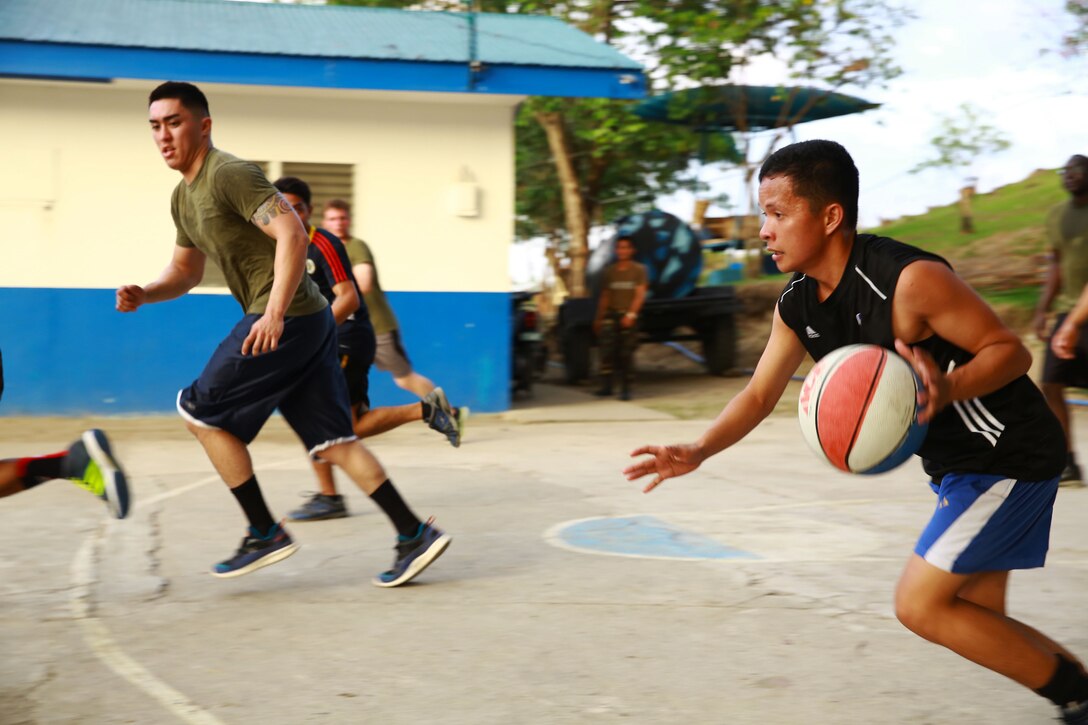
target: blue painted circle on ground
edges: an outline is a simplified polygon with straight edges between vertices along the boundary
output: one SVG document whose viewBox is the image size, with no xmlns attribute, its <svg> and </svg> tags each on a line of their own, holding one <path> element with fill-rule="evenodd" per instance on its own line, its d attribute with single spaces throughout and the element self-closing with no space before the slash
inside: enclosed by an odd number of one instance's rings
<svg viewBox="0 0 1088 725">
<path fill-rule="evenodd" d="M 674 526 L 654 516 L 638 515 L 621 517 L 591 519 L 574 522 L 561 528 L 555 536 L 564 544 L 573 548 L 618 555 L 697 560 L 748 559 L 754 560 L 762 557 L 750 552 L 727 546 L 707 536 Z"/>
</svg>

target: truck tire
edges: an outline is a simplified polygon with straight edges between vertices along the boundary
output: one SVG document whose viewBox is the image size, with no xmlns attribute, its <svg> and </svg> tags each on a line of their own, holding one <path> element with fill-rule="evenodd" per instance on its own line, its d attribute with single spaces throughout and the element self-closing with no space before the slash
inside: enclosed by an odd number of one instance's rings
<svg viewBox="0 0 1088 725">
<path fill-rule="evenodd" d="M 702 330 L 703 355 L 707 371 L 713 375 L 721 375 L 733 368 L 735 363 L 736 349 L 736 331 L 733 316 L 722 316 L 708 320 Z"/>
<path fill-rule="evenodd" d="M 590 376 L 590 355 L 592 344 L 592 331 L 587 327 L 578 326 L 567 331 L 563 346 L 563 355 L 565 370 L 565 379 L 568 384 L 575 384 Z"/>
</svg>

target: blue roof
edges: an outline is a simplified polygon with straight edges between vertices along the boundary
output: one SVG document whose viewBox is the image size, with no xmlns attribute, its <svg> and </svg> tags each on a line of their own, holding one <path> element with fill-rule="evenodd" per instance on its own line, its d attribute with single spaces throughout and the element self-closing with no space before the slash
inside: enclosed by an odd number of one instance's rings
<svg viewBox="0 0 1088 725">
<path fill-rule="evenodd" d="M 554 18 L 544 16 L 479 13 L 472 24 L 466 13 L 408 11 L 391 9 L 206 0 L 3 0 L 0 4 L 0 75 L 16 76 L 176 78 L 265 84 L 284 74 L 282 85 L 419 90 L 458 90 L 549 95 L 590 95 L 631 98 L 644 96 L 645 82 L 640 65 L 611 47 Z M 475 58 L 484 65 L 466 87 L 441 87 L 453 82 L 464 86 L 469 62 Z M 452 71 L 456 75 L 428 80 L 426 74 Z M 177 72 L 191 69 L 203 76 Z M 395 84 L 383 75 L 401 78 Z"/>
</svg>

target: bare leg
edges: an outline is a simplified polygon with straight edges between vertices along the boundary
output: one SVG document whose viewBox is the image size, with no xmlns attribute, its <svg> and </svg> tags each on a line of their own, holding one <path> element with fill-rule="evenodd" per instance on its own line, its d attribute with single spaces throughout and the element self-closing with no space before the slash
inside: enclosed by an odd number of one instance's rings
<svg viewBox="0 0 1088 725">
<path fill-rule="evenodd" d="M 324 461 L 316 460 L 310 460 L 318 482 L 321 494 L 328 496 L 333 496 L 337 495 L 337 491 L 331 464 Z"/>
<path fill-rule="evenodd" d="M 1067 443 L 1067 449 L 1070 453 L 1073 449 L 1071 431 L 1071 422 L 1064 396 L 1065 386 L 1054 383 L 1042 383 L 1041 388 L 1048 405 L 1061 424 Z"/>
<path fill-rule="evenodd" d="M 245 483 L 254 475 L 252 461 L 246 445 L 233 435 L 223 430 L 204 428 L 187 422 L 188 428 L 204 448 L 209 459 L 228 487 L 235 488 Z"/>
<path fill-rule="evenodd" d="M 432 381 L 414 371 L 403 377 L 395 377 L 394 382 L 401 388 L 411 392 L 422 398 L 433 390 L 436 386 Z"/>
<path fill-rule="evenodd" d="M 387 479 L 387 474 L 380 463 L 360 441 L 340 443 L 324 450 L 320 454 L 322 459 L 341 468 L 358 486 L 365 493 L 369 496 Z"/>
<path fill-rule="evenodd" d="M 962 575 L 948 573 L 930 564 L 916 554 L 911 556 L 898 584 L 895 601 L 897 618 L 909 629 L 925 639 L 941 645 L 974 662 L 1034 690 L 1046 684 L 1056 669 L 1055 644 L 1036 632 L 1003 614 L 1007 577 L 999 578 L 992 574 Z M 971 599 L 960 596 L 965 590 Z"/>
<path fill-rule="evenodd" d="M 1002 615 L 1006 615 L 1006 595 L 1009 572 L 1005 571 L 979 573 L 973 576 L 959 592 L 959 597 Z M 1056 655 L 1060 654 L 1080 667 L 1083 672 L 1084 667 L 1077 657 L 1063 647 L 1032 627 L 1010 617 L 1008 621 L 1018 628 L 1024 635 L 1032 639 L 1049 652 Z"/>
<path fill-rule="evenodd" d="M 369 410 L 356 420 L 354 427 L 355 434 L 361 438 L 367 438 L 375 436 L 410 422 L 422 420 L 422 406 L 416 402 L 400 406 L 381 407 Z"/>
<path fill-rule="evenodd" d="M 26 490 L 23 484 L 17 477 L 17 469 L 16 460 L 12 459 L 0 460 L 0 497 L 4 497 L 18 493 Z"/>
</svg>

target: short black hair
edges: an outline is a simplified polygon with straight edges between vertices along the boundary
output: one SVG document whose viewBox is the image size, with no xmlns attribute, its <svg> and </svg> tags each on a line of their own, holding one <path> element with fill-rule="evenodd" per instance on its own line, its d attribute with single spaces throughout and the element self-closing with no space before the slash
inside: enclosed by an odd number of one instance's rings
<svg viewBox="0 0 1088 725">
<path fill-rule="evenodd" d="M 200 114 L 204 117 L 210 117 L 209 105 L 206 96 L 197 86 L 187 82 L 168 81 L 161 84 L 153 90 L 149 96 L 148 106 L 156 101 L 164 99 L 175 99 L 180 101 L 183 107 L 195 114 Z"/>
<path fill-rule="evenodd" d="M 280 192 L 294 195 L 302 199 L 308 207 L 312 206 L 311 199 L 311 191 L 309 185 L 302 180 L 296 177 L 287 176 L 277 179 L 273 184 Z"/>
<path fill-rule="evenodd" d="M 791 144 L 776 151 L 762 165 L 759 175 L 760 183 L 766 178 L 786 177 L 791 180 L 793 193 L 808 202 L 814 214 L 820 213 L 828 204 L 837 203 L 843 207 L 844 213 L 843 228 L 856 231 L 858 214 L 859 174 L 852 158 L 843 146 L 831 140 L 811 140 Z"/>
<path fill-rule="evenodd" d="M 1069 159 L 1066 164 L 1066 168 L 1072 165 L 1088 167 L 1088 157 L 1080 154 L 1074 154 Z"/>
<path fill-rule="evenodd" d="M 615 241 L 615 245 L 617 245 L 621 242 L 625 241 L 633 247 L 636 246 L 633 239 L 629 236 L 625 235 L 620 235 Z"/>
</svg>

